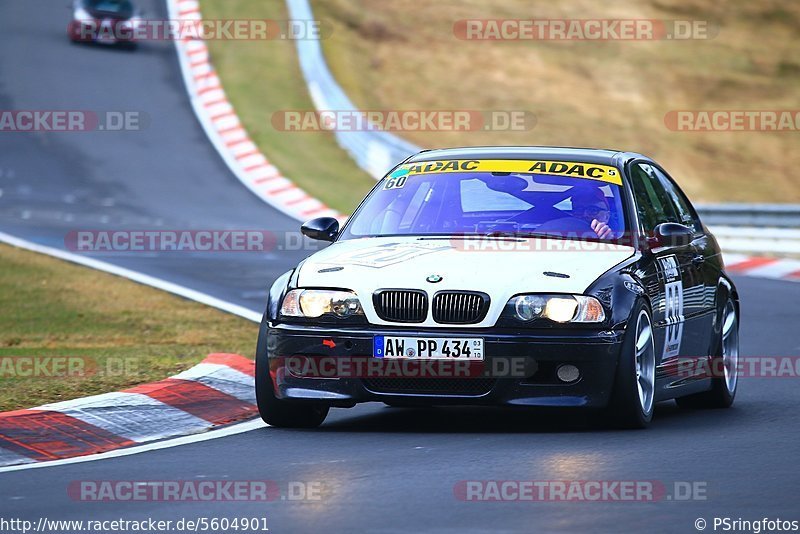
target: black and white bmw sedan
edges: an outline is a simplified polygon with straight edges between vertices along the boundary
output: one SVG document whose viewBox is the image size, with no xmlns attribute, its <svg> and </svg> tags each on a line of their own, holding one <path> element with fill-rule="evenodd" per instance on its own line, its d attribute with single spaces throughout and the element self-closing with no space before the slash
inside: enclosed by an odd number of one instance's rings
<svg viewBox="0 0 800 534">
<path fill-rule="evenodd" d="M 639 154 L 605 150 L 537 147 L 484 147 L 424 151 L 404 161 L 379 182 L 342 227 L 335 218 L 319 218 L 303 224 L 302 231 L 309 238 L 333 242 L 279 278 L 272 286 L 259 335 L 256 366 L 257 399 L 261 416 L 270 426 L 313 427 L 322 423 L 330 407 L 350 407 L 360 402 L 381 401 L 391 405 L 464 404 L 602 408 L 624 427 L 644 427 L 651 421 L 655 403 L 674 398 L 684 407 L 726 407 L 732 405 L 737 384 L 739 302 L 735 286 L 726 274 L 718 244 L 675 181 L 654 161 Z"/>
<path fill-rule="evenodd" d="M 111 45 L 125 45 L 131 47 L 136 45 L 136 32 L 143 23 L 142 14 L 140 10 L 136 8 L 130 0 L 74 0 L 72 8 L 72 19 L 68 26 L 68 37 L 72 42 L 95 43 Z"/>
</svg>

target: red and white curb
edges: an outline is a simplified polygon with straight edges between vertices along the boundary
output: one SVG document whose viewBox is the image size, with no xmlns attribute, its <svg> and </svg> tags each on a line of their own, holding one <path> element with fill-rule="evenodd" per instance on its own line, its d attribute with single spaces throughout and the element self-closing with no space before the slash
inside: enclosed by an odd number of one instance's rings
<svg viewBox="0 0 800 534">
<path fill-rule="evenodd" d="M 738 254 L 724 254 L 724 259 L 727 273 L 752 277 L 775 279 L 800 282 L 800 260 L 783 258 L 777 258 L 757 257 Z"/>
<path fill-rule="evenodd" d="M 183 39 L 175 42 L 182 74 L 194 110 L 207 135 L 228 166 L 241 182 L 260 198 L 277 209 L 301 221 L 317 217 L 330 216 L 344 219 L 342 215 L 307 193 L 282 174 L 253 143 L 228 99 L 217 74 L 211 62 L 208 47 L 202 39 Z M 202 21 L 198 0 L 167 0 L 170 18 L 191 21 Z"/>
<path fill-rule="evenodd" d="M 5 466 L 85 456 L 171 437 L 205 432 L 219 426 L 251 418 L 257 414 L 254 384 L 254 361 L 235 354 L 211 354 L 201 363 L 182 373 L 158 382 L 140 385 L 126 390 L 40 406 L 36 408 L 0 413 L 0 466 Z"/>
</svg>

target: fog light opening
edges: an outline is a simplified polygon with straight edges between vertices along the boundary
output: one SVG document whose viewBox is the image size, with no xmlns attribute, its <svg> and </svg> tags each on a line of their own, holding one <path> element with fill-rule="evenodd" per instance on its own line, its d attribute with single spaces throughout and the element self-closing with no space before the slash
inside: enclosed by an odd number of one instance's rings
<svg viewBox="0 0 800 534">
<path fill-rule="evenodd" d="M 565 383 L 571 383 L 577 381 L 580 377 L 580 371 L 576 366 L 569 364 L 564 365 L 560 365 L 557 369 L 557 375 L 558 379 Z"/>
</svg>

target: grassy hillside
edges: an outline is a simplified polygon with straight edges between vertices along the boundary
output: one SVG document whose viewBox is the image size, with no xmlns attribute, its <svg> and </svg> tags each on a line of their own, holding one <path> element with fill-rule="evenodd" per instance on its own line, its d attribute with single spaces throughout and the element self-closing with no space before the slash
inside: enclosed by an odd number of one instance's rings
<svg viewBox="0 0 800 534">
<path fill-rule="evenodd" d="M 493 132 L 411 133 L 406 136 L 423 147 L 506 143 L 608 147 L 641 152 L 656 158 L 680 181 L 695 200 L 800 202 L 799 150 L 800 132 L 674 132 L 664 127 L 664 115 L 671 110 L 799 109 L 800 71 L 800 4 L 794 0 L 763 0 L 756 2 L 716 0 L 624 0 L 613 3 L 573 0 L 556 3 L 542 0 L 479 0 L 426 3 L 424 9 L 412 0 L 313 0 L 315 15 L 333 26 L 333 34 L 323 45 L 334 75 L 361 108 L 531 110 L 539 122 L 530 132 Z M 454 38 L 453 21 L 471 18 L 636 18 L 708 20 L 719 32 L 710 40 L 641 42 L 491 41 L 465 41 Z"/>
</svg>

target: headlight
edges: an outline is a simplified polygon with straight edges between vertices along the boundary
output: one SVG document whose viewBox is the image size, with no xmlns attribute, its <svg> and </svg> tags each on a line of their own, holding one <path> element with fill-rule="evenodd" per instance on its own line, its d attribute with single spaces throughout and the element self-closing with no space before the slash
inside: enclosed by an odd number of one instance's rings
<svg viewBox="0 0 800 534">
<path fill-rule="evenodd" d="M 343 319 L 357 315 L 364 315 L 358 298 L 355 293 L 350 291 L 303 289 L 296 289 L 288 292 L 284 298 L 281 306 L 280 315 L 287 317 L 316 318 L 327 314 Z"/>
<path fill-rule="evenodd" d="M 576 323 L 593 323 L 605 321 L 605 315 L 603 307 L 597 299 L 593 297 L 580 295 L 553 295 L 531 294 L 514 297 L 508 302 L 518 320 L 527 322 L 542 318 L 561 323 L 571 322 Z"/>
</svg>

